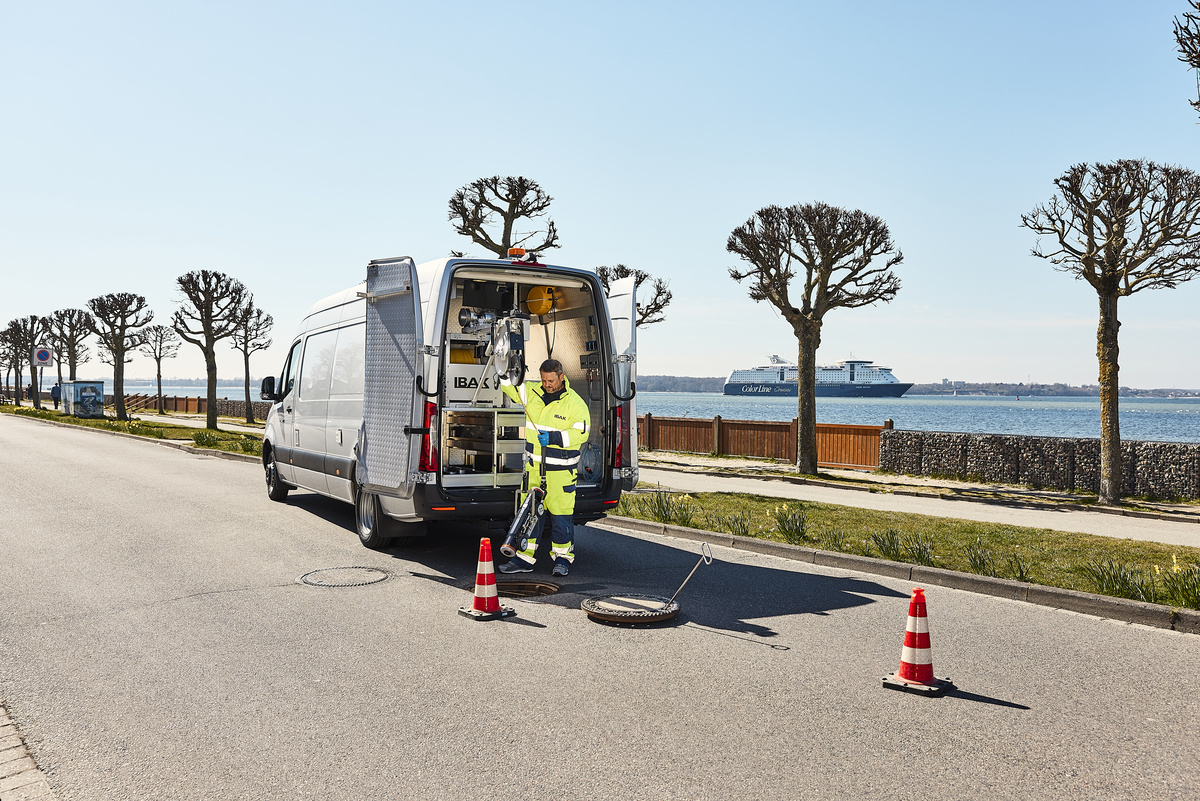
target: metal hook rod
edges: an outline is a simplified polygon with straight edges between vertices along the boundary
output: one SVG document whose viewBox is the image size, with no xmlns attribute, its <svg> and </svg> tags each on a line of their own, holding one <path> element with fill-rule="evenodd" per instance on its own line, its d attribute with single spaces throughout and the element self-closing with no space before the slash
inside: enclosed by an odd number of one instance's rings
<svg viewBox="0 0 1200 801">
<path fill-rule="evenodd" d="M 671 604 L 682 590 L 683 588 L 694 574 L 701 564 L 711 564 L 713 560 L 711 550 L 707 542 L 703 542 L 701 548 L 701 558 L 675 593 L 661 608 L 665 608 Z"/>
</svg>

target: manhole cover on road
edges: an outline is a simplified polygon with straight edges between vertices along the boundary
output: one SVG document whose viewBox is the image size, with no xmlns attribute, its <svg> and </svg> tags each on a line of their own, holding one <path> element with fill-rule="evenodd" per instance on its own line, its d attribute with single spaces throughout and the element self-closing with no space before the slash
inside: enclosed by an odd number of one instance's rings
<svg viewBox="0 0 1200 801">
<path fill-rule="evenodd" d="M 610 622 L 657 622 L 671 619 L 678 615 L 680 608 L 678 603 L 668 598 L 657 596 L 628 593 L 627 594 L 604 596 L 585 599 L 580 606 L 592 619 Z"/>
<path fill-rule="evenodd" d="M 531 598 L 553 594 L 559 591 L 562 587 L 553 583 L 535 580 L 497 580 L 496 585 L 497 595 L 501 597 L 520 598 Z M 474 581 L 462 588 L 472 592 L 476 589 Z"/>
<path fill-rule="evenodd" d="M 388 571 L 382 569 L 370 567 L 339 567 L 311 571 L 299 577 L 298 582 L 308 585 L 319 587 L 349 587 L 364 586 L 384 581 L 391 575 Z"/>
</svg>

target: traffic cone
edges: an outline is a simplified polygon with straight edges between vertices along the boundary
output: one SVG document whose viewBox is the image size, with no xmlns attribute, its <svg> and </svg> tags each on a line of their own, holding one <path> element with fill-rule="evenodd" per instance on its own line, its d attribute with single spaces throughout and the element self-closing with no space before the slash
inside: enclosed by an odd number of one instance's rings
<svg viewBox="0 0 1200 801">
<path fill-rule="evenodd" d="M 481 538 L 473 603 L 472 607 L 461 607 L 458 613 L 476 620 L 491 620 L 514 615 L 516 611 L 509 607 L 502 607 L 499 603 L 492 557 L 490 537 Z"/>
<path fill-rule="evenodd" d="M 905 637 L 898 671 L 883 678 L 883 687 L 912 693 L 935 696 L 942 695 L 955 686 L 947 679 L 934 678 L 925 597 L 923 588 L 914 588 L 910 602 Z"/>
</svg>

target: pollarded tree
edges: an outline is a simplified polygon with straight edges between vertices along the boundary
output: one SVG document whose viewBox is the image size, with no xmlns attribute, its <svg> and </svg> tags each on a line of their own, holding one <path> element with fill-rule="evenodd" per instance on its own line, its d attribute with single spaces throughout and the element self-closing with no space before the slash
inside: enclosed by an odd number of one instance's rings
<svg viewBox="0 0 1200 801">
<path fill-rule="evenodd" d="M 797 467 L 802 474 L 817 474 L 815 377 L 816 357 L 825 315 L 837 308 L 854 308 L 892 300 L 901 286 L 892 269 L 904 260 L 882 219 L 858 210 L 848 210 L 818 202 L 787 207 L 767 206 L 730 234 L 726 249 L 751 265 L 744 272 L 730 267 L 729 274 L 737 283 L 749 279 L 749 295 L 755 302 L 769 301 L 791 326 L 798 341 L 798 402 Z"/>
<path fill-rule="evenodd" d="M 673 298 L 667 282 L 660 278 L 654 278 L 643 270 L 630 268 L 623 264 L 618 264 L 613 267 L 602 266 L 595 268 L 606 293 L 610 292 L 611 288 L 610 284 L 614 281 L 633 276 L 635 280 L 635 292 L 639 293 L 642 286 L 647 280 L 652 280 L 653 294 L 649 299 L 643 301 L 638 294 L 636 327 L 642 327 L 663 321 L 665 317 L 665 309 Z"/>
<path fill-rule="evenodd" d="M 91 299 L 87 302 L 92 318 L 92 332 L 98 337 L 101 361 L 112 365 L 114 370 L 114 403 L 118 420 L 130 420 L 125 404 L 124 393 L 124 368 L 132 359 L 131 352 L 144 343 L 144 327 L 152 321 L 154 314 L 147 306 L 145 297 L 132 293 L 112 293 Z"/>
<path fill-rule="evenodd" d="M 206 427 L 213 430 L 217 430 L 216 385 L 217 380 L 216 343 L 234 335 L 244 312 L 249 294 L 242 282 L 222 273 L 205 269 L 187 273 L 176 280 L 184 298 L 172 318 L 173 327 L 184 340 L 200 348 L 205 356 L 207 380 L 207 404 Z"/>
<path fill-rule="evenodd" d="M 140 348 L 141 352 L 150 357 L 156 362 L 157 399 L 157 413 L 161 415 L 165 414 L 162 391 L 162 363 L 164 359 L 173 358 L 177 355 L 180 343 L 179 336 L 172 327 L 161 325 L 148 326 L 144 331 L 144 341 Z"/>
<path fill-rule="evenodd" d="M 458 189 L 450 199 L 448 219 L 454 224 L 455 231 L 502 258 L 506 258 L 510 247 L 523 247 L 529 254 L 537 254 L 545 250 L 559 247 L 556 227 L 552 220 L 546 218 L 544 232 L 538 218 L 545 217 L 552 198 L 542 190 L 536 181 L 519 176 L 479 178 Z M 516 230 L 520 220 L 538 221 L 538 227 L 526 232 Z M 493 234 L 486 229 L 495 225 L 500 229 Z M 536 244 L 529 244 L 540 234 L 542 241 Z"/>
<path fill-rule="evenodd" d="M 40 379 L 34 351 L 40 345 L 45 344 L 44 338 L 48 336 L 44 318 L 34 315 L 13 319 L 9 324 L 10 335 L 14 342 L 18 353 L 18 364 L 22 361 L 29 366 L 31 378 L 30 384 L 33 390 L 32 403 L 35 408 L 41 409 Z"/>
<path fill-rule="evenodd" d="M 15 371 L 15 384 L 13 388 L 12 398 L 17 406 L 21 405 L 24 353 L 20 345 L 21 337 L 18 327 L 18 320 L 12 320 L 4 330 L 0 332 L 0 360 L 5 366 L 5 392 L 9 392 L 9 379 Z"/>
<path fill-rule="evenodd" d="M 245 417 L 247 424 L 252 425 L 256 422 L 253 413 L 250 385 L 250 357 L 253 353 L 266 350 L 272 345 L 273 341 L 268 335 L 273 325 L 273 317 L 256 306 L 251 295 L 238 326 L 231 337 L 234 349 L 242 353 L 244 360 L 245 390 Z"/>
<path fill-rule="evenodd" d="M 1177 17 L 1174 21 L 1174 33 L 1180 55 L 1179 60 L 1188 64 L 1191 68 L 1200 70 L 1200 12 L 1200 0 L 1188 0 L 1193 11 L 1183 13 L 1182 19 Z M 1200 112 L 1200 98 L 1189 103 Z M 1200 93 L 1200 84 L 1198 84 L 1198 93 Z"/>
<path fill-rule="evenodd" d="M 1146 289 L 1171 288 L 1200 274 L 1200 175 L 1181 167 L 1160 165 L 1146 160 L 1120 160 L 1110 164 L 1076 164 L 1054 181 L 1059 194 L 1021 218 L 1023 226 L 1054 240 L 1052 249 L 1044 251 L 1039 240 L 1032 255 L 1049 260 L 1054 267 L 1088 283 L 1096 291 L 1100 305 L 1097 339 L 1101 409 L 1101 470 L 1099 498 L 1101 504 L 1118 504 L 1123 493 L 1123 471 L 1119 425 L 1119 386 L 1118 299 Z"/>
<path fill-rule="evenodd" d="M 87 311 L 80 309 L 62 309 L 52 313 L 48 319 L 49 328 L 58 352 L 58 379 L 62 382 L 62 364 L 65 358 L 68 368 L 68 380 L 73 381 L 77 379 L 77 366 L 87 362 L 91 359 L 85 341 L 92 333 L 92 320 Z"/>
</svg>

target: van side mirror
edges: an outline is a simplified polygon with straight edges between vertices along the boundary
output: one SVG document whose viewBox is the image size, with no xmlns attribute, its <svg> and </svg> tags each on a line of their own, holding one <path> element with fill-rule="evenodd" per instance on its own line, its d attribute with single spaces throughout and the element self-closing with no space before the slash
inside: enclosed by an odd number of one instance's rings
<svg viewBox="0 0 1200 801">
<path fill-rule="evenodd" d="M 269 375 L 262 380 L 260 391 L 260 399 L 274 402 L 280 400 L 275 391 L 275 378 Z"/>
</svg>

